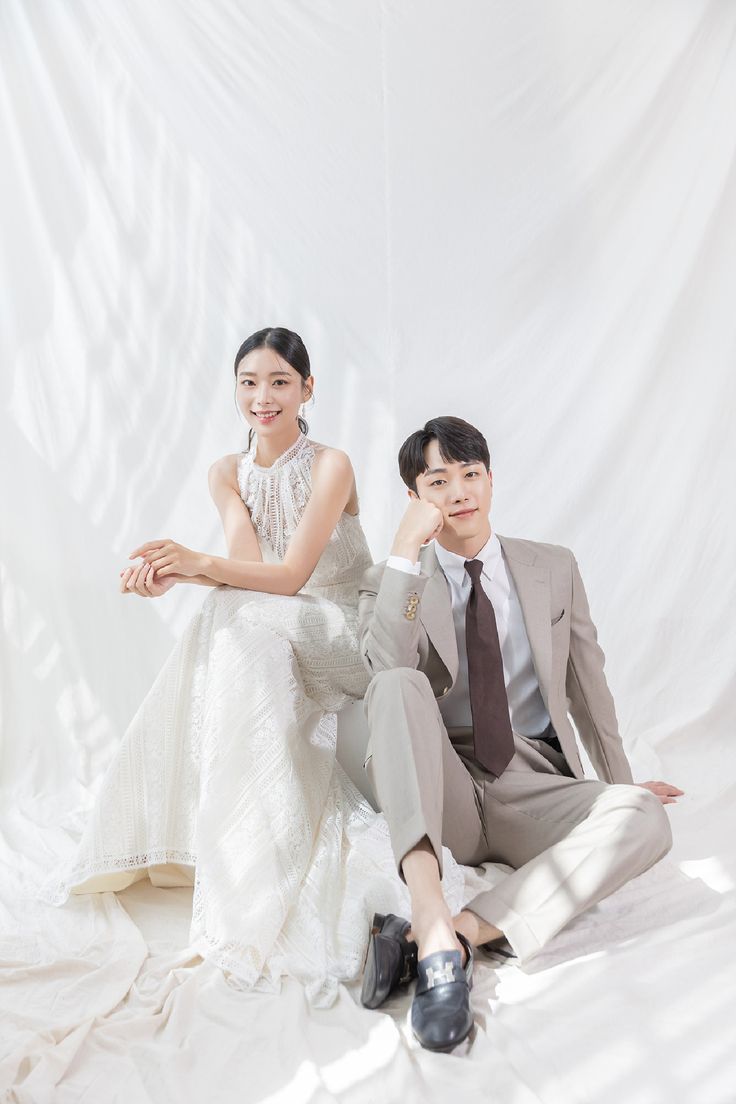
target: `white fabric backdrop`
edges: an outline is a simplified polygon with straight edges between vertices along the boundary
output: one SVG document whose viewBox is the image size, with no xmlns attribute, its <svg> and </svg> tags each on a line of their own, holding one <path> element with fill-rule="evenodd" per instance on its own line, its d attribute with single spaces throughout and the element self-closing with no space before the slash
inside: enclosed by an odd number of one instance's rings
<svg viewBox="0 0 736 1104">
<path fill-rule="evenodd" d="M 576 550 L 605 649 L 626 743 L 641 777 L 667 777 L 688 789 L 679 856 L 733 904 L 734 862 L 720 842 L 733 828 L 734 607 L 736 328 L 733 257 L 736 253 L 736 5 L 713 0 L 614 2 L 367 0 L 309 2 L 6 0 L 0 7 L 0 335 L 5 397 L 2 413 L 2 768 L 9 867 L 24 850 L 27 863 L 6 882 L 10 965 L 50 959 L 46 913 L 18 952 L 17 885 L 28 891 L 62 845 L 61 820 L 72 839 L 120 734 L 202 592 L 179 588 L 159 603 L 119 598 L 115 582 L 129 550 L 142 540 L 165 534 L 197 548 L 223 547 L 205 483 L 209 462 L 243 444 L 232 398 L 232 356 L 245 335 L 265 324 L 285 324 L 303 334 L 318 378 L 311 435 L 349 450 L 357 472 L 366 530 L 376 559 L 384 556 L 404 501 L 394 456 L 405 435 L 437 412 L 464 415 L 488 432 L 494 467 L 494 522 L 502 533 L 569 544 Z M 145 955 L 145 944 L 128 923 L 123 938 Z M 410 1091 L 401 1065 L 390 1068 L 406 1100 Z M 55 1042 L 74 1051 L 66 1026 Z M 112 898 L 104 915 L 125 915 Z"/>
</svg>

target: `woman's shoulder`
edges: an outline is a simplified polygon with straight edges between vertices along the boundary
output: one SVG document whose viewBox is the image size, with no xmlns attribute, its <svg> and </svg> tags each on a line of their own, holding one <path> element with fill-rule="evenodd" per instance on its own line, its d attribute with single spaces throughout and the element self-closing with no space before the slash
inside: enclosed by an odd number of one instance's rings
<svg viewBox="0 0 736 1104">
<path fill-rule="evenodd" d="M 310 440 L 314 454 L 313 467 L 318 466 L 336 473 L 352 471 L 352 464 L 347 453 L 340 449 Z"/>
<path fill-rule="evenodd" d="M 237 490 L 238 486 L 238 466 L 243 454 L 235 453 L 226 455 L 213 462 L 209 468 L 208 479 L 211 490 L 224 487 L 231 487 Z"/>
<path fill-rule="evenodd" d="M 346 498 L 344 508 L 346 513 L 356 517 L 359 508 L 356 481 L 351 461 L 347 453 L 340 449 L 311 441 L 314 452 L 314 459 L 312 465 L 312 476 L 313 486 L 323 485 L 326 491 L 345 494 Z"/>
</svg>

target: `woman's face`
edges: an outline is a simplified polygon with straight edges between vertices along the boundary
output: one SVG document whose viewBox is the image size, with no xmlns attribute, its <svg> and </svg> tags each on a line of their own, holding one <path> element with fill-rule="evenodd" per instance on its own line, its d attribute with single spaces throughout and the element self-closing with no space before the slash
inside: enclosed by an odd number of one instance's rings
<svg viewBox="0 0 736 1104">
<path fill-rule="evenodd" d="M 277 435 L 294 426 L 299 413 L 300 406 L 310 395 L 312 377 L 307 381 L 272 349 L 262 348 L 252 351 L 239 362 L 236 379 L 236 399 L 238 406 L 249 425 L 259 436 Z"/>
</svg>

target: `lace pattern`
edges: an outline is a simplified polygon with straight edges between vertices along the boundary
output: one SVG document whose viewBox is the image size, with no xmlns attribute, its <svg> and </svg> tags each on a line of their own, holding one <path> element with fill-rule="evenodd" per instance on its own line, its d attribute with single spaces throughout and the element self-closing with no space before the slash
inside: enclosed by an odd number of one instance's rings
<svg viewBox="0 0 736 1104">
<path fill-rule="evenodd" d="M 266 541 L 279 559 L 283 559 L 290 540 L 297 528 L 311 491 L 311 468 L 315 453 L 313 445 L 302 433 L 297 441 L 267 469 L 255 463 L 256 440 L 242 456 L 238 465 L 238 482 L 241 496 L 248 509 L 256 532 Z"/>
</svg>

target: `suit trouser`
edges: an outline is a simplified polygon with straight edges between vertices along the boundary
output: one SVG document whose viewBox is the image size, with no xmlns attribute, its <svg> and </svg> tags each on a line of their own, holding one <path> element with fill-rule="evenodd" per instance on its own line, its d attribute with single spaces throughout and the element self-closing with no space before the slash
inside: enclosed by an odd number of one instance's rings
<svg viewBox="0 0 736 1104">
<path fill-rule="evenodd" d="M 474 866 L 486 861 L 500 862 L 516 868 L 499 886 L 479 894 L 465 906 L 503 932 L 522 963 L 534 955 L 571 919 L 655 863 L 671 848 L 670 823 L 659 799 L 641 787 L 572 778 L 565 758 L 547 743 L 514 734 L 515 755 L 497 780 L 474 761 L 471 729 L 447 731 L 426 675 L 408 667 L 377 673 L 364 700 L 370 731 L 366 768 L 389 827 L 393 849 L 400 873 L 403 856 L 427 836 L 441 867 L 443 843 L 461 864 Z"/>
</svg>

